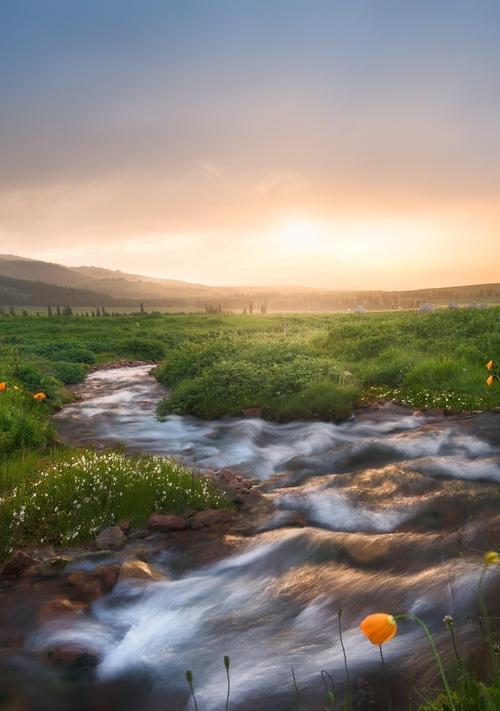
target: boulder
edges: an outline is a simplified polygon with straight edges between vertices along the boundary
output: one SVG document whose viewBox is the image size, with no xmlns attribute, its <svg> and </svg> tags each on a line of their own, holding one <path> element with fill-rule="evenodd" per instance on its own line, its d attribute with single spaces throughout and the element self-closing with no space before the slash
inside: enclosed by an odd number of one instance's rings
<svg viewBox="0 0 500 711">
<path fill-rule="evenodd" d="M 7 577 L 16 577 L 22 575 L 25 571 L 33 566 L 37 565 L 41 562 L 39 560 L 27 554 L 20 550 L 18 550 L 3 566 L 0 572 L 1 575 Z"/>
<path fill-rule="evenodd" d="M 237 479 L 237 475 L 235 473 L 228 469 L 222 469 L 218 471 L 217 470 L 216 475 L 220 480 L 226 484 L 228 484 L 234 480 Z"/>
<path fill-rule="evenodd" d="M 243 416 L 252 418 L 254 417 L 259 418 L 263 415 L 262 414 L 263 411 L 261 407 L 249 407 L 242 410 L 242 412 Z"/>
<path fill-rule="evenodd" d="M 124 545 L 126 538 L 122 530 L 117 526 L 111 526 L 101 531 L 97 536 L 95 540 L 96 546 L 100 549 L 108 549 L 115 550 L 120 548 Z"/>
<path fill-rule="evenodd" d="M 62 617 L 75 617 L 87 611 L 89 606 L 85 603 L 71 601 L 67 598 L 60 597 L 48 601 L 42 604 L 37 613 L 36 619 L 38 624 L 43 624 L 54 619 Z"/>
<path fill-rule="evenodd" d="M 86 666 L 93 666 L 98 664 L 100 655 L 98 651 L 88 646 L 76 643 L 62 643 L 46 651 L 47 655 L 51 660 L 61 664 L 66 664 L 70 665 L 79 662 L 84 662 Z"/>
<path fill-rule="evenodd" d="M 211 526 L 216 524 L 225 523 L 231 519 L 231 515 L 228 511 L 213 509 L 209 509 L 195 513 L 191 518 L 190 523 L 191 527 L 195 529 L 199 529 L 204 527 Z"/>
<path fill-rule="evenodd" d="M 64 555 L 55 556 L 46 561 L 40 566 L 40 570 L 39 575 L 48 577 L 53 576 L 57 574 L 65 568 L 68 564 L 72 562 L 72 558 Z M 32 574 L 30 569 L 28 573 Z"/>
<path fill-rule="evenodd" d="M 120 564 L 103 564 L 95 567 L 89 574 L 89 578 L 99 580 L 102 584 L 106 591 L 110 591 L 115 585 L 118 579 L 120 568 Z"/>
<path fill-rule="evenodd" d="M 171 514 L 152 514 L 148 520 L 148 525 L 152 528 L 161 529 L 159 530 L 166 531 L 182 530 L 187 527 L 187 523 L 186 519 L 180 516 Z"/>
<path fill-rule="evenodd" d="M 82 584 L 87 580 L 87 573 L 83 570 L 74 570 L 67 575 L 66 579 L 66 583 L 75 587 L 80 588 Z"/>
<path fill-rule="evenodd" d="M 126 535 L 130 532 L 131 524 L 130 520 L 129 519 L 125 519 L 123 520 L 122 520 L 117 523 L 117 527 Z"/>
<path fill-rule="evenodd" d="M 157 582 L 167 580 L 166 576 L 156 568 L 141 560 L 128 560 L 123 563 L 120 568 L 118 580 L 121 582 L 127 580 Z"/>
</svg>

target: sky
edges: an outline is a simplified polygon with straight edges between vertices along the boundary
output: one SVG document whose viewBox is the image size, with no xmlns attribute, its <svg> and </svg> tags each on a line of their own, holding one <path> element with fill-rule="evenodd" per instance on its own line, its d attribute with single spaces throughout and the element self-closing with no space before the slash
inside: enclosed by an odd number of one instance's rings
<svg viewBox="0 0 500 711">
<path fill-rule="evenodd" d="M 166 0 L 18 0 L 1 2 L 0 51 L 0 251 L 72 265 L 86 264 L 209 284 L 298 284 L 330 288 L 409 288 L 500 281 L 500 2 L 493 0 Z"/>
</svg>

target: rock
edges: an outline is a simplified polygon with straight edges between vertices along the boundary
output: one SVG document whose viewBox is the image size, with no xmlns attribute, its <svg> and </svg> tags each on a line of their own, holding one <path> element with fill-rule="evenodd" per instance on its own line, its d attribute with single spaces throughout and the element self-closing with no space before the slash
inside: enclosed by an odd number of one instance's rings
<svg viewBox="0 0 500 711">
<path fill-rule="evenodd" d="M 98 575 L 93 575 L 94 571 L 92 571 L 88 574 L 82 570 L 75 570 L 66 577 L 66 583 L 70 585 L 76 589 L 78 595 L 91 602 L 101 596 L 110 589 L 106 581 Z M 103 569 L 109 566 L 98 566 Z M 117 581 L 115 580 L 113 584 Z"/>
<path fill-rule="evenodd" d="M 86 572 L 82 570 L 73 570 L 66 578 L 66 583 L 75 587 L 80 588 L 87 578 Z"/>
<path fill-rule="evenodd" d="M 187 526 L 187 521 L 183 517 L 171 514 L 167 515 L 163 514 L 152 514 L 148 520 L 148 524 L 150 527 L 159 529 L 164 531 L 181 530 L 185 529 Z"/>
<path fill-rule="evenodd" d="M 140 529 L 138 530 L 133 532 L 129 534 L 128 540 L 131 541 L 144 539 L 151 535 L 150 531 L 146 529 Z"/>
<path fill-rule="evenodd" d="M 98 664 L 100 655 L 98 651 L 88 646 L 76 643 L 62 643 L 47 651 L 47 654 L 52 661 L 63 664 L 73 664 L 76 662 L 85 662 L 86 666 Z"/>
<path fill-rule="evenodd" d="M 28 569 L 40 563 L 39 560 L 19 550 L 5 563 L 1 570 L 0 575 L 7 577 L 16 577 L 21 575 Z"/>
<path fill-rule="evenodd" d="M 417 409 L 412 412 L 412 416 L 415 417 L 420 417 L 424 415 L 423 411 Z"/>
<path fill-rule="evenodd" d="M 130 532 L 131 524 L 130 520 L 128 519 L 124 519 L 117 523 L 117 527 L 126 535 Z"/>
<path fill-rule="evenodd" d="M 104 594 L 105 590 L 103 582 L 99 578 L 94 578 L 88 577 L 82 584 L 79 589 L 82 594 L 84 598 L 91 602 L 100 597 Z"/>
<path fill-rule="evenodd" d="M 101 531 L 96 537 L 95 542 L 99 549 L 108 549 L 115 550 L 120 548 L 124 545 L 126 538 L 122 530 L 117 526 L 111 526 Z"/>
<path fill-rule="evenodd" d="M 261 407 L 249 407 L 242 410 L 242 412 L 243 416 L 248 417 L 255 417 L 259 418 L 262 416 L 262 412 L 263 412 Z"/>
<path fill-rule="evenodd" d="M 223 469 L 216 472 L 216 476 L 222 481 L 226 484 L 228 484 L 237 478 L 237 476 L 235 473 L 228 469 Z"/>
<path fill-rule="evenodd" d="M 67 598 L 56 598 L 42 604 L 37 613 L 36 617 L 38 624 L 43 624 L 49 621 L 63 616 L 70 617 L 76 617 L 89 609 L 89 606 L 85 603 L 80 603 L 71 601 Z"/>
<path fill-rule="evenodd" d="M 121 582 L 125 580 L 142 580 L 152 582 L 157 582 L 167 580 L 166 576 L 156 568 L 141 560 L 128 560 L 123 563 L 120 568 L 118 580 Z"/>
<path fill-rule="evenodd" d="M 100 565 L 95 567 L 89 574 L 89 578 L 98 580 L 102 583 L 104 588 L 109 591 L 114 587 L 118 579 L 120 568 L 120 564 L 108 564 L 106 565 Z"/>
<path fill-rule="evenodd" d="M 213 509 L 208 509 L 196 513 L 191 517 L 190 524 L 192 528 L 197 529 L 217 524 L 224 523 L 231 519 L 231 515 L 228 511 Z"/>
<path fill-rule="evenodd" d="M 72 558 L 68 556 L 61 555 L 59 556 L 55 556 L 44 562 L 40 567 L 39 574 L 43 576 L 49 577 L 55 575 L 65 568 L 68 564 L 72 562 Z"/>
</svg>

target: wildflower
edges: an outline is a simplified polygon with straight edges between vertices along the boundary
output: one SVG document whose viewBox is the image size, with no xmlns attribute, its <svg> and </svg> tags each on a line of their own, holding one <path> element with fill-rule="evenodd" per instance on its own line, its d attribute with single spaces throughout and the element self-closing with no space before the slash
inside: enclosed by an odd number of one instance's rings
<svg viewBox="0 0 500 711">
<path fill-rule="evenodd" d="M 487 565 L 500 564 L 500 553 L 499 553 L 495 551 L 489 551 L 484 554 L 483 559 L 484 563 Z"/>
<path fill-rule="evenodd" d="M 364 618 L 360 625 L 361 630 L 372 644 L 381 645 L 393 638 L 397 631 L 397 625 L 393 616 L 385 613 L 374 613 Z"/>
<path fill-rule="evenodd" d="M 0 382 L 0 392 L 4 392 L 7 388 L 7 383 L 5 382 Z"/>
<path fill-rule="evenodd" d="M 40 401 L 46 399 L 47 395 L 43 392 L 38 392 L 33 395 L 33 397 L 34 399 Z"/>
<path fill-rule="evenodd" d="M 442 620 L 445 625 L 449 626 L 453 625 L 453 618 L 449 615 L 445 615 Z"/>
<path fill-rule="evenodd" d="M 493 375 L 489 375 L 486 380 L 487 385 L 490 386 L 492 385 L 494 381 L 494 377 Z"/>
<path fill-rule="evenodd" d="M 487 364 L 486 363 L 486 367 L 489 371 L 493 370 L 494 366 L 494 364 L 493 360 L 489 360 Z"/>
</svg>

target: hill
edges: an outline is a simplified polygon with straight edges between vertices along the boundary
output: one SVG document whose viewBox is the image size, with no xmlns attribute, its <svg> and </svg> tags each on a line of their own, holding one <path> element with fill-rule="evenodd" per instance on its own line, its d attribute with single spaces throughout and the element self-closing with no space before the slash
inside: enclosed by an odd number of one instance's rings
<svg viewBox="0 0 500 711">
<path fill-rule="evenodd" d="M 500 303 L 500 283 L 453 286 L 403 291 L 363 290 L 331 290 L 300 286 L 211 286 L 171 279 L 152 277 L 91 266 L 72 267 L 10 255 L 0 255 L 0 276 L 12 282 L 3 282 L 0 298 L 1 305 L 20 305 L 43 306 L 61 304 L 84 306 L 138 306 L 140 301 L 149 308 L 170 307 L 182 310 L 234 310 L 315 311 L 342 311 L 353 309 L 360 304 L 369 310 L 402 309 L 418 308 L 422 303 L 429 302 L 444 306 L 449 303 L 465 304 L 471 302 Z M 65 292 L 57 292 L 56 288 L 65 288 Z"/>
</svg>

